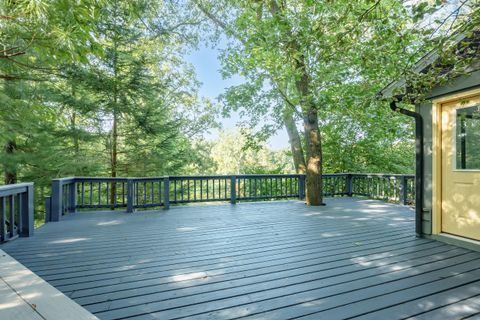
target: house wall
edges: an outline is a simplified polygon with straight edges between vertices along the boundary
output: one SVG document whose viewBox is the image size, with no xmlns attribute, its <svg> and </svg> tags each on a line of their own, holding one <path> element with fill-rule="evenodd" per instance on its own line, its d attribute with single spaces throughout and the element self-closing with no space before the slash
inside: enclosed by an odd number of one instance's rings
<svg viewBox="0 0 480 320">
<path fill-rule="evenodd" d="M 424 235 L 432 235 L 432 179 L 433 163 L 432 152 L 433 146 L 432 133 L 432 101 L 439 98 L 453 94 L 461 93 L 463 91 L 467 91 L 475 88 L 480 87 L 480 69 L 479 71 L 475 71 L 468 75 L 457 78 L 456 80 L 447 85 L 434 88 L 427 96 L 427 100 L 423 103 L 416 105 L 416 111 L 420 113 L 424 120 L 424 177 L 423 222 L 422 226 Z"/>
</svg>

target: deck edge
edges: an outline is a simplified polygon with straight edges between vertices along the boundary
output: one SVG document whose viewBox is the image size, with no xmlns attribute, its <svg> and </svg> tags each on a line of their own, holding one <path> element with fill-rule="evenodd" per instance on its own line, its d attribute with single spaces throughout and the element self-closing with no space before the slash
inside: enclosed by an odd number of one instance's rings
<svg viewBox="0 0 480 320">
<path fill-rule="evenodd" d="M 12 308 L 25 308 L 27 304 L 34 313 L 38 314 L 42 319 L 85 320 L 98 320 L 98 318 L 85 309 L 52 286 L 5 252 L 0 249 L 0 278 L 8 287 L 12 292 L 12 296 L 20 299 L 25 303 L 16 305 Z M 0 308 L 0 315 L 3 313 L 2 308 Z"/>
</svg>

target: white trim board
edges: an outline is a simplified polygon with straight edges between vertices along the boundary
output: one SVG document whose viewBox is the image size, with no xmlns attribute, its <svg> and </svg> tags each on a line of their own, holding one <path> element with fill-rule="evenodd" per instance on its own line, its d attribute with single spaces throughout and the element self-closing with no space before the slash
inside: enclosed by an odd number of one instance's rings
<svg viewBox="0 0 480 320">
<path fill-rule="evenodd" d="M 69 320 L 98 320 L 98 318 L 46 282 L 6 253 L 0 249 L 0 319 L 19 320 L 52 320 L 56 319 Z"/>
</svg>

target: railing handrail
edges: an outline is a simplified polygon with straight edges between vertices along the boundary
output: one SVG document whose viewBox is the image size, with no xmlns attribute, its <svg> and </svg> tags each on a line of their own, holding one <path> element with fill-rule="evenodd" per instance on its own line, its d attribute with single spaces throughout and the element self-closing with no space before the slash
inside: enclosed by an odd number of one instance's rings
<svg viewBox="0 0 480 320">
<path fill-rule="evenodd" d="M 33 183 L 28 182 L 26 183 L 20 183 L 0 186 L 0 197 L 2 197 L 10 195 L 17 193 L 26 192 L 28 188 L 29 187 L 33 187 Z"/>
<path fill-rule="evenodd" d="M 358 176 L 377 177 L 410 177 L 414 178 L 416 176 L 413 174 L 392 174 L 374 173 L 347 173 L 353 176 Z"/>
</svg>

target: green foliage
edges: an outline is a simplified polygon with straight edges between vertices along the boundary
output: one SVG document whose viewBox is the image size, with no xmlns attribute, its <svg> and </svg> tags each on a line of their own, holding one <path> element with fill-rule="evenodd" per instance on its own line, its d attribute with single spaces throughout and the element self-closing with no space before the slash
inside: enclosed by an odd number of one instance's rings
<svg viewBox="0 0 480 320">
<path fill-rule="evenodd" d="M 196 166 L 190 168 L 190 172 L 197 174 L 270 174 L 293 173 L 294 169 L 291 162 L 291 155 L 284 151 L 274 151 L 269 149 L 265 144 L 257 145 L 256 149 L 248 148 L 248 142 L 245 136 L 236 131 L 221 131 L 217 139 L 209 142 L 201 142 L 197 144 L 196 149 L 201 155 Z"/>
<path fill-rule="evenodd" d="M 195 24 L 195 18 L 182 12 L 182 7 L 174 8 L 166 3 L 140 0 L 132 1 L 59 1 L 3 1 L 0 8 L 1 39 L 4 50 L 0 52 L 0 124 L 5 130 L 0 131 L 0 145 L 6 146 L 0 156 L 5 175 L 17 181 L 34 181 L 36 186 L 36 199 L 40 214 L 44 196 L 48 195 L 51 178 L 74 175 L 81 176 L 107 176 L 113 174 L 113 154 L 116 153 L 115 176 L 150 176 L 183 173 L 195 160 L 192 140 L 209 127 L 215 126 L 215 105 L 198 95 L 199 84 L 192 69 L 183 59 L 181 53 L 196 41 L 194 32 L 184 30 L 187 38 L 177 34 L 183 27 Z M 173 9 L 177 10 L 182 21 L 174 19 Z"/>
<path fill-rule="evenodd" d="M 443 53 L 440 68 L 433 68 L 409 81 L 416 102 L 421 95 L 436 85 L 444 83 L 465 71 L 473 59 L 478 58 L 478 50 L 467 59 L 449 51 L 459 52 L 458 48 L 447 50 L 447 36 L 460 26 L 462 32 L 469 32 L 478 25 L 478 0 L 464 1 L 452 12 L 445 11 L 446 3 L 442 1 L 344 1 L 220 1 L 194 0 L 198 7 L 210 17 L 214 24 L 231 37 L 231 45 L 222 53 L 223 73 L 226 77 L 239 74 L 249 79 L 246 84 L 229 88 L 222 97 L 224 112 L 237 111 L 244 117 L 243 127 L 259 141 L 263 141 L 281 127 L 284 110 L 293 110 L 298 126 L 304 117 L 305 101 L 310 101 L 318 111 L 323 142 L 324 167 L 327 172 L 349 171 L 402 173 L 413 171 L 413 140 L 410 119 L 392 115 L 387 104 L 376 101 L 375 94 L 391 81 L 397 79 L 407 72 L 419 58 L 432 49 L 437 48 Z M 297 81 L 303 77 L 309 79 L 311 95 L 301 95 Z M 458 72 L 440 72 L 445 65 L 453 66 Z"/>
</svg>

